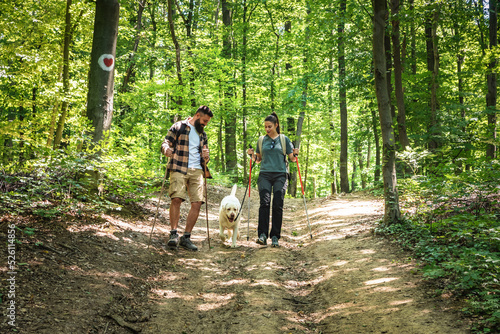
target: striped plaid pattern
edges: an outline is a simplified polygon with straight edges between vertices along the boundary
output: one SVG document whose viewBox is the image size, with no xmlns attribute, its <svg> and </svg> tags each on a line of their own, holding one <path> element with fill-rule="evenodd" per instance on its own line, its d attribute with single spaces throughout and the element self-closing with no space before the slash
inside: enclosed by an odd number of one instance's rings
<svg viewBox="0 0 500 334">
<path fill-rule="evenodd" d="M 191 119 L 190 117 L 182 121 L 176 122 L 169 130 L 162 144 L 161 150 L 163 154 L 169 148 L 173 148 L 173 153 L 168 168 L 170 171 L 179 172 L 186 175 L 188 170 L 189 150 L 189 134 L 192 126 L 187 122 Z M 200 154 L 201 152 L 201 148 L 206 144 L 208 148 L 208 141 L 206 133 L 204 131 L 200 136 Z M 202 160 L 202 166 L 204 165 Z"/>
</svg>

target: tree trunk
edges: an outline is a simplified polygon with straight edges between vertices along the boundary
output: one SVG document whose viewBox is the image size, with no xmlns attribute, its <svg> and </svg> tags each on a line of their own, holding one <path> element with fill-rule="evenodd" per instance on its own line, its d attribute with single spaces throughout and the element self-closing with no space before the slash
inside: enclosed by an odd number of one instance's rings
<svg viewBox="0 0 500 334">
<path fill-rule="evenodd" d="M 372 130 L 374 135 L 375 149 L 375 160 L 374 179 L 374 183 L 378 183 L 380 179 L 381 163 L 381 154 L 380 141 L 378 129 L 377 124 L 377 117 L 376 112 L 373 106 L 371 106 L 372 120 Z"/>
<path fill-rule="evenodd" d="M 249 148 L 248 137 L 248 125 L 247 96 L 247 51 L 248 29 L 250 17 L 253 11 L 253 9 L 249 14 L 248 11 L 247 0 L 243 0 L 243 24 L 242 59 L 242 74 L 241 72 L 242 80 L 242 106 L 243 118 L 242 122 L 243 132 L 243 159 L 244 175 L 247 176 L 246 181 L 247 183 L 249 175 L 247 168 L 247 163 L 248 158 L 246 152 L 247 148 Z M 255 9 L 257 5 L 253 8 Z"/>
<path fill-rule="evenodd" d="M 329 60 L 329 69 L 328 100 L 328 113 L 331 119 L 330 122 L 331 137 L 333 138 L 335 133 L 334 112 L 333 90 L 334 70 L 334 42 L 332 42 L 332 46 L 330 55 Z M 335 163 L 337 144 L 332 141 L 331 148 L 331 158 L 330 162 L 331 166 L 331 195 L 337 194 L 336 179 L 336 174 Z"/>
<path fill-rule="evenodd" d="M 310 38 L 309 17 L 311 13 L 309 2 L 310 1 L 306 1 L 306 11 L 307 11 L 305 23 L 305 37 L 303 62 L 304 66 L 304 76 L 302 89 L 301 104 L 301 110 L 297 122 L 297 129 L 295 139 L 295 143 L 294 147 L 300 148 L 301 144 L 301 139 L 303 124 L 305 117 L 305 112 L 307 108 L 308 91 L 309 75 L 309 42 Z M 292 183 L 294 193 L 293 196 L 296 196 L 297 181 Z"/>
<path fill-rule="evenodd" d="M 400 222 L 400 210 L 397 189 L 395 161 L 395 145 L 390 104 L 387 88 L 387 80 L 386 63 L 384 43 L 384 38 L 386 27 L 386 11 L 385 0 L 373 0 L 373 7 L 374 11 L 373 22 L 373 51 L 375 82 L 375 87 L 378 105 L 380 123 L 382 132 L 383 146 L 383 159 L 382 168 L 384 184 L 385 209 L 384 222 L 386 225 Z"/>
<path fill-rule="evenodd" d="M 157 32 L 156 12 L 157 4 L 154 2 L 150 4 L 151 27 L 152 33 L 152 34 L 150 46 L 153 53 L 154 54 L 156 48 Z M 154 78 L 155 74 L 155 66 L 156 68 L 155 56 L 151 55 L 148 61 L 149 69 L 150 69 L 149 78 L 151 80 Z"/>
<path fill-rule="evenodd" d="M 270 94 L 271 106 L 271 112 L 275 112 L 276 88 L 276 83 L 275 85 L 276 77 L 276 69 L 278 65 L 280 46 L 279 48 L 280 36 L 281 36 L 278 30 L 276 29 L 271 11 L 268 8 L 266 4 L 265 7 L 269 16 L 272 29 L 276 39 L 275 42 L 275 53 L 271 70 Z"/>
<path fill-rule="evenodd" d="M 392 24 L 392 32 L 393 56 L 394 67 L 395 89 L 396 101 L 398 113 L 397 112 L 398 133 L 400 146 L 403 151 L 409 146 L 409 141 L 406 128 L 406 116 L 402 78 L 402 72 L 403 72 L 401 59 L 400 36 L 400 23 L 398 18 L 400 7 L 400 0 L 391 0 Z"/>
<path fill-rule="evenodd" d="M 351 186 L 351 191 L 353 192 L 355 191 L 357 186 L 355 181 L 356 175 L 357 170 L 356 159 L 352 159 L 352 169 Z"/>
<path fill-rule="evenodd" d="M 236 144 L 236 128 L 237 118 L 232 107 L 233 105 L 234 91 L 233 82 L 228 82 L 224 90 L 225 129 L 225 160 L 226 170 L 232 182 L 237 182 L 238 178 Z M 232 13 L 230 5 L 227 0 L 222 0 L 221 3 L 224 28 L 223 38 L 222 57 L 225 58 L 228 63 L 231 63 L 233 50 L 230 30 L 232 29 Z M 230 69 L 226 69 L 226 76 L 230 78 Z"/>
<path fill-rule="evenodd" d="M 183 82 L 181 68 L 180 46 L 177 39 L 175 32 L 175 27 L 173 17 L 174 9 L 173 11 L 174 0 L 168 0 L 168 19 L 170 34 L 175 48 L 176 54 L 176 71 L 179 85 L 182 87 L 183 86 Z M 177 92 L 176 103 L 179 108 L 182 104 L 182 93 Z"/>
<path fill-rule="evenodd" d="M 341 187 L 340 191 L 344 193 L 349 193 L 348 160 L 348 119 L 347 102 L 345 80 L 346 76 L 345 59 L 345 26 L 346 0 L 340 0 L 340 14 L 341 18 L 339 22 L 337 31 L 338 33 L 338 50 L 339 94 L 340 121 L 341 135 L 340 169 L 340 177 Z"/>
<path fill-rule="evenodd" d="M 359 172 L 361 180 L 361 186 L 364 190 L 367 186 L 367 180 L 366 175 L 364 170 L 365 168 L 364 163 L 364 159 L 362 151 L 362 147 L 361 143 L 358 139 L 355 143 L 355 147 L 358 158 Z"/>
<path fill-rule="evenodd" d="M 293 169 L 291 172 L 291 180 L 288 187 L 287 191 L 292 197 L 296 197 L 298 177 L 297 170 Z M 294 137 L 296 137 L 295 128 L 295 119 L 292 117 L 287 117 L 287 129 L 288 135 L 291 141 L 295 143 Z M 286 34 L 291 34 L 291 21 L 286 20 L 284 26 L 284 30 Z M 292 77 L 289 71 L 292 67 L 290 63 L 287 58 L 285 65 L 285 72 L 290 78 Z M 293 108 L 292 103 L 289 99 L 286 106 L 289 110 Z M 287 89 L 291 90 L 290 83 Z"/>
<path fill-rule="evenodd" d="M 438 80 L 437 82 L 439 67 L 439 61 L 437 45 L 437 24 L 439 12 L 436 8 L 431 8 L 426 16 L 425 28 L 426 36 L 427 58 L 427 68 L 431 75 L 431 78 L 429 86 L 429 90 L 431 95 L 430 102 L 430 116 L 429 131 L 430 135 L 429 144 L 429 148 L 431 151 L 435 150 L 440 146 L 438 141 L 439 133 L 438 128 L 437 111 L 439 110 L 437 93 L 438 87 Z"/>
<path fill-rule="evenodd" d="M 416 37 L 415 20 L 411 20 L 410 27 L 410 33 L 411 37 L 410 46 L 411 71 L 412 75 L 416 75 L 417 71 L 417 67 L 416 48 Z M 414 0 L 409 0 L 410 15 L 414 15 Z"/>
<path fill-rule="evenodd" d="M 488 135 L 487 136 L 492 143 L 487 144 L 486 155 L 491 159 L 496 159 L 496 146 L 494 143 L 497 137 L 496 132 L 496 116 L 497 112 L 496 108 L 497 98 L 497 80 L 496 71 L 497 59 L 493 58 L 489 64 L 488 68 L 487 81 L 488 92 L 486 96 L 488 127 Z M 497 0 L 489 0 L 489 40 L 490 50 L 494 53 L 498 43 L 497 38 Z"/>
<path fill-rule="evenodd" d="M 391 41 L 391 36 L 388 28 L 385 33 L 384 40 L 385 51 L 386 63 L 386 71 L 388 80 L 386 81 L 389 100 L 391 111 L 392 118 L 396 118 L 395 107 L 392 100 L 393 92 L 392 79 L 391 81 L 393 62 L 392 64 Z M 388 13 L 387 3 L 386 1 L 385 6 L 386 13 Z M 388 18 L 386 15 L 386 21 Z"/>
<path fill-rule="evenodd" d="M 248 183 L 250 175 L 247 170 L 247 156 L 246 151 L 248 147 L 248 139 L 247 128 L 248 124 L 247 115 L 247 72 L 247 61 L 246 63 L 247 51 L 248 26 L 247 17 L 248 11 L 247 0 L 243 0 L 243 29 L 242 52 L 242 92 L 242 107 L 243 117 L 242 121 L 243 131 L 243 161 L 244 175 L 247 176 L 245 183 Z"/>
<path fill-rule="evenodd" d="M 68 108 L 69 90 L 69 50 L 72 38 L 71 33 L 71 13 L 70 9 L 72 4 L 72 0 L 67 0 L 66 4 L 65 27 L 64 37 L 63 52 L 63 71 L 62 75 L 63 87 L 63 100 L 61 104 L 61 110 L 59 119 L 57 123 L 57 126 L 53 143 L 53 149 L 57 149 L 60 145 L 61 141 L 66 117 L 67 117 Z"/>
<path fill-rule="evenodd" d="M 128 66 L 124 76 L 122 85 L 119 92 L 127 92 L 129 89 L 129 84 L 131 80 L 135 75 L 134 70 L 135 72 L 135 67 L 134 58 L 138 48 L 139 43 L 141 38 L 142 20 L 142 16 L 144 8 L 146 4 L 146 0 L 140 0 L 138 4 L 139 6 L 137 13 L 136 34 L 134 44 L 132 51 L 129 56 L 128 62 Z"/>
<path fill-rule="evenodd" d="M 92 47 L 89 78 L 89 86 L 87 100 L 87 116 L 92 122 L 94 129 L 92 139 L 95 144 L 103 139 L 104 133 L 110 129 L 113 112 L 114 68 L 119 16 L 119 0 L 97 0 L 94 27 L 93 43 Z"/>
</svg>

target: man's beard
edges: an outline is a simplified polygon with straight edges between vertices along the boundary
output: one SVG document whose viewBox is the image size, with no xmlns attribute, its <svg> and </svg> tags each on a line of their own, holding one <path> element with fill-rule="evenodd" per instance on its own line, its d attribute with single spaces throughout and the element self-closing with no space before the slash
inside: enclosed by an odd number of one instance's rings
<svg viewBox="0 0 500 334">
<path fill-rule="evenodd" d="M 198 119 L 196 120 L 195 120 L 194 124 L 196 131 L 200 134 L 204 132 L 204 127 L 201 123 L 199 119 Z"/>
</svg>

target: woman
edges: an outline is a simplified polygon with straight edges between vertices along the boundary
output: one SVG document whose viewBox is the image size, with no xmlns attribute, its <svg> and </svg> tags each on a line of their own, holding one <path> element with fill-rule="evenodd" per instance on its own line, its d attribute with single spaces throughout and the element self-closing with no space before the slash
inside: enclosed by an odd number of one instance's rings
<svg viewBox="0 0 500 334">
<path fill-rule="evenodd" d="M 250 149 L 246 152 L 252 156 L 254 161 L 261 162 L 261 166 L 258 181 L 258 186 L 260 198 L 260 202 L 258 226 L 258 238 L 256 242 L 262 245 L 266 245 L 268 236 L 271 237 L 273 247 L 278 247 L 281 231 L 283 212 L 283 203 L 288 183 L 287 176 L 287 166 L 286 155 L 290 161 L 295 162 L 300 149 L 294 148 L 289 138 L 284 135 L 280 135 L 280 129 L 278 117 L 274 112 L 266 117 L 264 123 L 266 134 L 260 138 L 254 155 L 254 149 Z M 269 234 L 269 227 L 271 200 L 271 194 L 273 194 L 272 213 L 272 226 Z M 282 146 L 283 142 L 286 146 L 285 151 Z"/>
</svg>

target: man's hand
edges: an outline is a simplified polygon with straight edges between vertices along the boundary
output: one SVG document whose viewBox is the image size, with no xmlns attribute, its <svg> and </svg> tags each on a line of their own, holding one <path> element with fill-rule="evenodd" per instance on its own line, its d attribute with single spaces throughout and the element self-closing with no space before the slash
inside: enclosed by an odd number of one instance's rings
<svg viewBox="0 0 500 334">
<path fill-rule="evenodd" d="M 168 157 L 172 157 L 173 153 L 173 149 L 171 148 L 169 148 L 164 151 L 164 155 Z"/>
<path fill-rule="evenodd" d="M 205 144 L 202 150 L 202 158 L 206 161 L 210 160 L 209 159 L 209 150 Z"/>
</svg>

